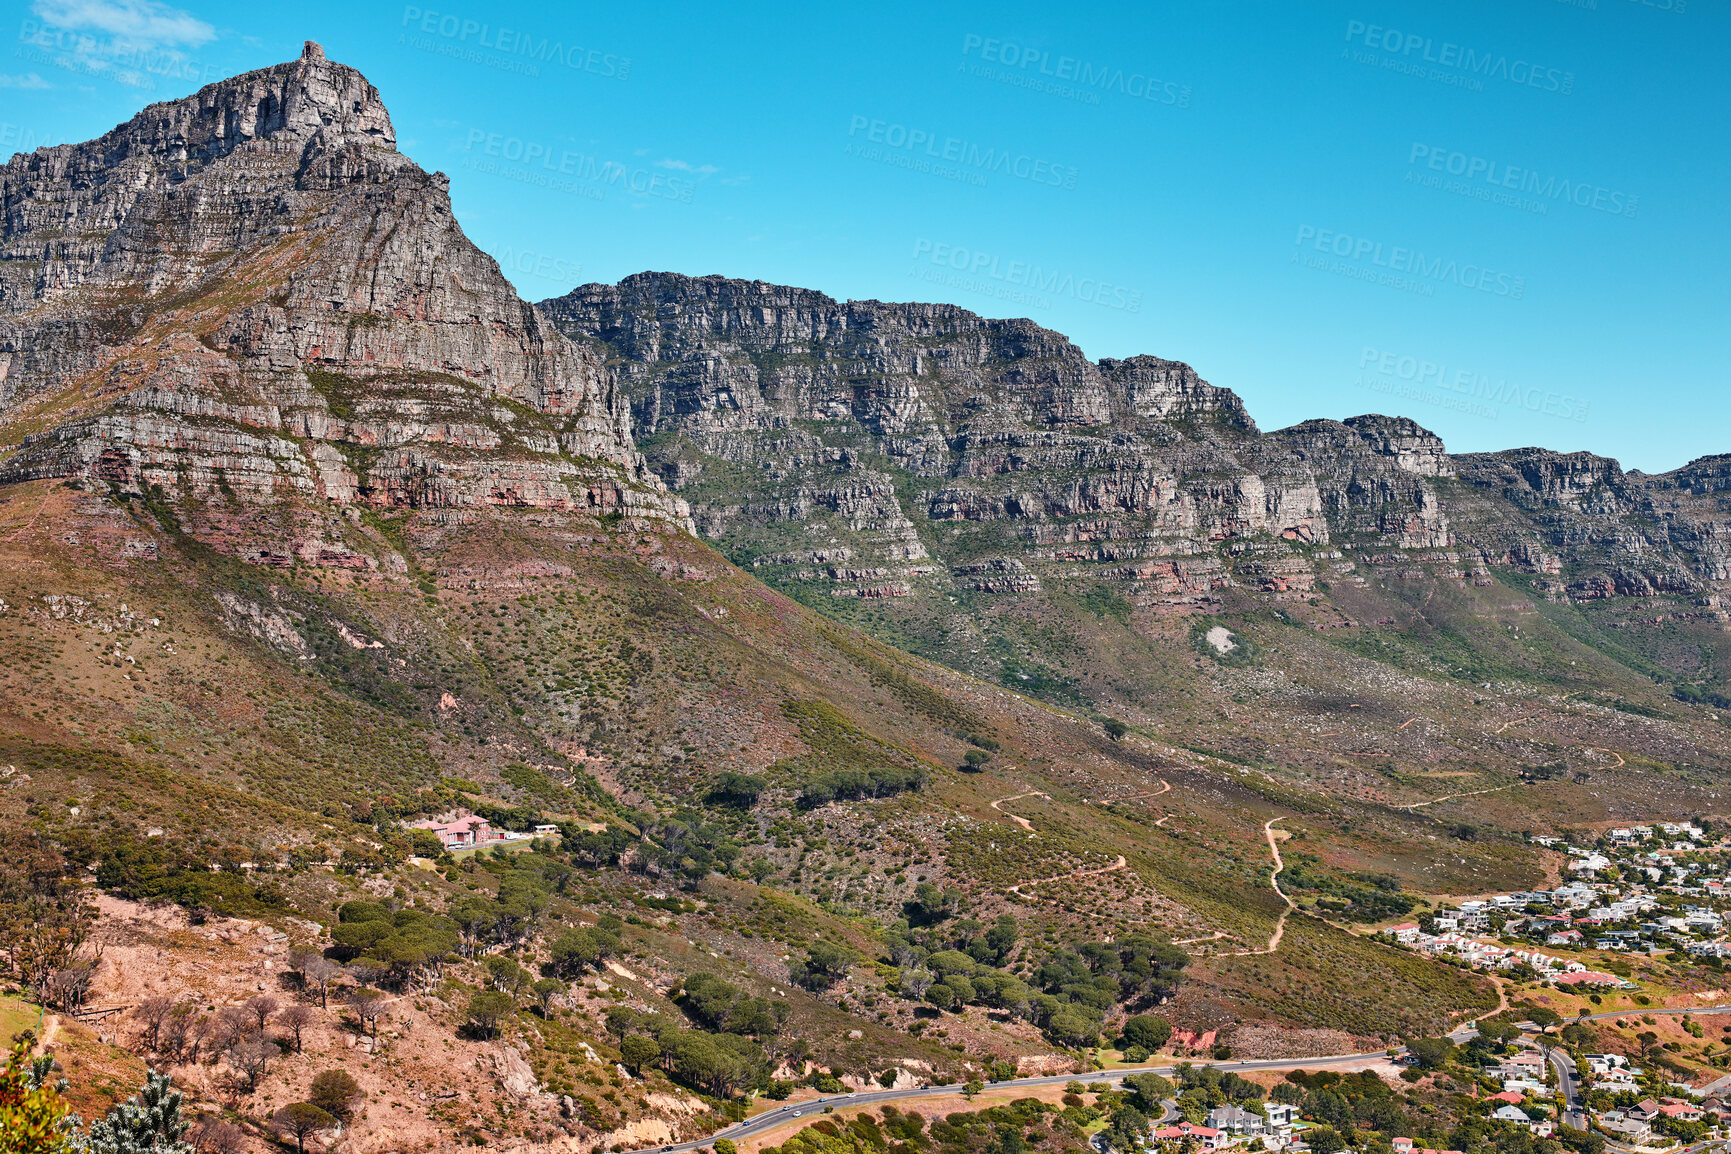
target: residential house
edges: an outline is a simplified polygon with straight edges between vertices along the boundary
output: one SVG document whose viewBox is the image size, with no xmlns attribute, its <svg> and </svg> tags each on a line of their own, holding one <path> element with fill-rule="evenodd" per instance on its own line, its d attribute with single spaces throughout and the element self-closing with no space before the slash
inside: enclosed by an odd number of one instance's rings
<svg viewBox="0 0 1731 1154">
<path fill-rule="evenodd" d="M 1275 1133 L 1290 1133 L 1299 1115 L 1299 1106 L 1268 1101 L 1262 1104 L 1268 1128 Z"/>
<path fill-rule="evenodd" d="M 1608 1074 L 1615 1070 L 1626 1070 L 1629 1064 L 1627 1056 L 1617 1054 L 1588 1054 L 1584 1059 L 1590 1072 L 1596 1075 L 1603 1075 Z"/>
<path fill-rule="evenodd" d="M 1580 931 L 1571 928 L 1551 933 L 1546 938 L 1544 943 L 1548 946 L 1559 947 L 1580 946 L 1583 942 L 1583 937 Z"/>
<path fill-rule="evenodd" d="M 485 819 L 469 813 L 447 822 L 431 821 L 421 821 L 411 824 L 410 829 L 425 829 L 434 833 L 447 850 L 469 848 L 500 839 Z"/>
<path fill-rule="evenodd" d="M 1513 1122 L 1524 1126 L 1531 1124 L 1532 1120 L 1523 1110 L 1512 1104 L 1505 1104 L 1494 1111 L 1491 1116 L 1497 1120 L 1507 1122 Z"/>
<path fill-rule="evenodd" d="M 1649 1123 L 1644 1120 L 1629 1116 L 1626 1112 L 1614 1110 L 1598 1115 L 1597 1122 L 1599 1128 L 1615 1138 L 1620 1138 L 1631 1144 L 1639 1144 L 1652 1135 L 1652 1131 Z"/>
<path fill-rule="evenodd" d="M 1173 1126 L 1161 1127 L 1152 1129 L 1152 1136 L 1156 1142 L 1181 1142 L 1186 1138 L 1192 1138 L 1202 1150 L 1216 1150 L 1232 1143 L 1234 1139 L 1223 1131 L 1210 1127 L 1198 1126 L 1185 1121 Z"/>
<path fill-rule="evenodd" d="M 1268 1130 L 1268 1123 L 1262 1115 L 1233 1106 L 1225 1106 L 1210 1110 L 1206 1119 L 1206 1126 L 1239 1137 L 1249 1137 L 1260 1136 Z"/>
<path fill-rule="evenodd" d="M 1665 1098 L 1659 1106 L 1659 1114 L 1664 1117 L 1689 1122 L 1700 1122 L 1703 1117 L 1702 1108 L 1678 1098 Z"/>
</svg>

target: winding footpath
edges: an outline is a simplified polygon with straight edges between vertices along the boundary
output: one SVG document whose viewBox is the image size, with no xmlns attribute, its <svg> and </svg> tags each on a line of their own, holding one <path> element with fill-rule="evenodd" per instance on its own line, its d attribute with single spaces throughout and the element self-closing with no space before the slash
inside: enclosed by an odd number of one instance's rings
<svg viewBox="0 0 1731 1154">
<path fill-rule="evenodd" d="M 1271 819 L 1262 827 L 1273 859 L 1273 865 L 1269 881 L 1274 892 L 1285 904 L 1286 908 L 1278 917 L 1266 948 L 1231 952 L 1221 956 L 1258 956 L 1272 954 L 1277 951 L 1284 934 L 1287 921 L 1297 907 L 1294 901 L 1280 887 L 1278 877 L 1284 869 L 1284 862 L 1278 847 L 1279 839 L 1278 834 L 1291 835 L 1286 831 L 1273 829 L 1276 823 L 1285 819 L 1283 815 Z"/>
<path fill-rule="evenodd" d="M 1475 796 L 1515 788 L 1516 782 L 1499 787 L 1495 787 L 1474 791 L 1456 793 L 1424 801 L 1401 805 L 1395 805 L 1390 808 L 1411 812 L 1416 809 L 1437 804 L 1458 798 Z"/>
</svg>

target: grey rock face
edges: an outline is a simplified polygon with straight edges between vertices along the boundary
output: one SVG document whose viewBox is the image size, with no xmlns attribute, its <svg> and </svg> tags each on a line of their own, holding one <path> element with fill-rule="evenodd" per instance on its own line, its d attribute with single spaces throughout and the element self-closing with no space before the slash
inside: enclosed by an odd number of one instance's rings
<svg viewBox="0 0 1731 1154">
<path fill-rule="evenodd" d="M 452 215 L 445 176 L 425 173 L 395 149 L 394 129 L 376 90 L 356 70 L 332 62 L 311 42 L 299 60 L 210 85 L 190 97 L 154 105 L 98 140 L 14 156 L 0 178 L 0 482 L 66 476 L 133 494 L 160 488 L 196 523 L 231 524 L 253 510 L 291 505 L 304 513 L 303 533 L 341 523 L 341 506 L 456 507 L 519 506 L 616 511 L 686 522 L 685 503 L 669 494 L 632 445 L 626 402 L 595 355 L 568 341 L 515 293 L 492 259 L 470 244 Z"/>
<path fill-rule="evenodd" d="M 1431 479 L 1453 476 L 1440 441 L 1411 422 L 1386 417 L 1319 423 L 1262 436 L 1236 394 L 1203 381 L 1188 365 L 1149 356 L 1092 363 L 1064 337 L 1025 320 L 988 320 L 954 306 L 835 301 L 817 292 L 725 279 L 642 273 L 615 286 L 588 285 L 539 306 L 563 331 L 604 351 L 631 403 L 635 432 L 663 477 L 693 500 L 700 529 L 761 563 L 801 539 L 824 545 L 832 532 L 881 578 L 861 585 L 845 570 L 828 577 L 838 595 L 882 595 L 957 587 L 985 592 L 1031 593 L 1047 578 L 1123 581 L 1140 600 L 1197 602 L 1231 579 L 1231 559 L 1243 557 L 1260 587 L 1271 559 L 1304 555 L 1341 537 L 1379 547 L 1445 548 L 1452 538 Z M 789 567 L 791 579 L 824 581 L 825 573 Z M 1311 586 L 1308 578 L 1280 589 L 1298 595 Z"/>
<path fill-rule="evenodd" d="M 645 272 L 615 285 L 586 285 L 540 306 L 560 329 L 609 358 L 653 467 L 693 503 L 700 530 L 772 576 L 832 585 L 836 595 L 894 596 L 959 589 L 1020 595 L 1086 581 L 1116 581 L 1143 605 L 1200 604 L 1229 582 L 1281 597 L 1308 596 L 1319 574 L 1349 572 L 1355 560 L 1484 584 L 1492 563 L 1539 574 L 1557 597 L 1696 592 L 1731 573 L 1731 456 L 1709 457 L 1660 478 L 1625 473 L 1609 458 L 1529 449 L 1451 458 L 1440 439 L 1407 418 L 1370 415 L 1261 433 L 1234 393 L 1203 381 L 1188 365 L 1149 356 L 1092 363 L 1067 339 L 1025 320 L 989 320 L 954 306 L 835 300 L 810 290 L 720 278 Z M 846 551 L 850 567 L 801 568 L 802 546 Z"/>
</svg>

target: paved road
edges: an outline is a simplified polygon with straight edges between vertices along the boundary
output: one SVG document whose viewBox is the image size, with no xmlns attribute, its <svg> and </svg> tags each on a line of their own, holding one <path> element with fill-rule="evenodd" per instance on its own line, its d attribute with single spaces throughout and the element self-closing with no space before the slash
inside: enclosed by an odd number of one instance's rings
<svg viewBox="0 0 1731 1154">
<path fill-rule="evenodd" d="M 711 1145 L 719 1137 L 736 1141 L 780 1127 L 796 1118 L 822 1114 L 825 1107 L 856 1106 L 909 1099 L 953 1095 L 959 1092 L 959 1085 L 871 1091 L 824 1097 L 781 1106 L 695 1141 L 659 1147 L 647 1147 L 630 1154 L 650 1154 L 661 1151 L 681 1154 Z M 1351 1063 L 1386 1056 L 1387 1050 L 1293 1059 L 1192 1063 L 1237 1071 L 1264 1069 L 1295 1069 Z M 1141 1073 L 1171 1074 L 1173 1065 L 1154 1065 L 1082 1074 L 1068 1074 L 1015 1079 L 987 1084 L 992 1090 L 1061 1085 L 1071 1080 L 1121 1082 L 1124 1076 Z M 1643 1014 L 1731 1014 L 1731 1005 L 1698 1007 L 1646 1007 L 1588 1015 L 1585 1020 L 1599 1020 Z M 1579 1101 L 1572 1063 L 1567 1069 L 1567 1100 L 1573 1108 Z M 1460 1043 L 1477 1032 L 1471 1023 L 1449 1033 L 1452 1039 Z M 1558 1066 L 1560 1081 L 1564 1070 Z"/>
<path fill-rule="evenodd" d="M 845 1107 L 926 1097 L 952 1096 L 960 1092 L 960 1085 L 872 1091 L 829 1096 L 781 1106 L 699 1140 L 659 1147 L 647 1147 L 631 1154 L 650 1154 L 657 1151 L 686 1152 L 709 1146 L 719 1137 L 736 1141 L 777 1128 L 797 1118 L 823 1114 L 824 1107 Z M 1127 1076 L 1142 1073 L 1171 1074 L 1174 1065 L 1152 1065 L 1080 1074 L 1067 1074 L 1024 1078 L 988 1083 L 988 1089 L 997 1090 L 1062 1085 L 1070 1081 L 1119 1083 Z M 1234 1071 L 1307 1068 L 1357 1062 L 1386 1056 L 1386 1049 L 1366 1052 L 1294 1059 L 1197 1062 L 1192 1065 L 1211 1066 Z M 1176 1103 L 1170 1103 L 1165 1115 L 1176 1117 Z"/>
<path fill-rule="evenodd" d="M 1560 1120 L 1564 1125 L 1583 1130 L 1587 1128 L 1587 1116 L 1581 1105 L 1580 1086 L 1576 1074 L 1574 1061 L 1567 1051 L 1560 1049 L 1550 1049 L 1547 1056 L 1550 1063 L 1557 1075 L 1559 1088 L 1567 1106 Z"/>
</svg>

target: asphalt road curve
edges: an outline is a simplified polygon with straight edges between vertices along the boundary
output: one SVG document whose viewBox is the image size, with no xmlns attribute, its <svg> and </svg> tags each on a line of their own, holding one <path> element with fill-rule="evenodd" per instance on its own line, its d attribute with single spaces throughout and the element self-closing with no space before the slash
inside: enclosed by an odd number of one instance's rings
<svg viewBox="0 0 1731 1154">
<path fill-rule="evenodd" d="M 677 1153 L 702 1149 L 721 1137 L 736 1141 L 779 1127 L 797 1118 L 821 1116 L 825 1107 L 841 1108 L 915 1099 L 958 1095 L 960 1084 L 891 1090 L 863 1091 L 851 1094 L 831 1095 L 779 1107 L 717 1132 L 700 1140 L 657 1147 L 647 1147 L 631 1154 L 656 1154 L 663 1151 Z M 1170 1074 L 1175 1066 L 1168 1064 L 1074 1074 L 1066 1074 L 1013 1079 L 985 1084 L 990 1091 L 1060 1085 L 1073 1081 L 1118 1083 L 1126 1076 L 1144 1073 Z M 1385 1048 L 1368 1052 L 1292 1059 L 1195 1062 L 1195 1066 L 1211 1066 L 1234 1071 L 1265 1069 L 1294 1069 L 1350 1063 L 1387 1056 Z"/>
<path fill-rule="evenodd" d="M 825 1107 L 859 1106 L 882 1102 L 955 1095 L 961 1088 L 955 1084 L 894 1090 L 881 1090 L 829 1096 L 785 1105 L 724 1129 L 699 1140 L 657 1147 L 646 1147 L 629 1154 L 681 1154 L 708 1146 L 720 1137 L 736 1141 L 782 1126 L 794 1119 L 822 1114 Z M 1387 1056 L 1387 1049 L 1357 1053 L 1292 1059 L 1198 1062 L 1191 1065 L 1212 1066 L 1232 1071 L 1302 1069 L 1361 1061 Z M 1144 1073 L 1170 1074 L 1175 1067 L 1171 1064 L 1072 1074 L 1032 1077 L 988 1083 L 987 1088 L 997 1090 L 1061 1085 L 1072 1080 L 1117 1083 L 1129 1075 Z M 1731 1013 L 1731 1005 L 1695 1007 L 1643 1007 L 1588 1015 L 1587 1021 L 1652 1014 L 1712 1014 Z M 1450 1033 L 1457 1042 L 1475 1032 L 1470 1024 Z M 1578 1088 L 1565 1097 L 1572 1107 L 1578 1102 Z M 1572 1066 L 1565 1086 L 1573 1086 Z"/>
</svg>

